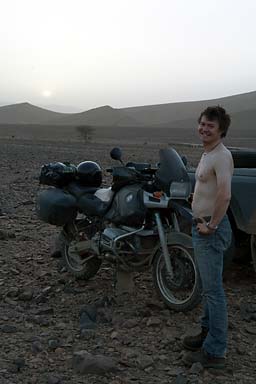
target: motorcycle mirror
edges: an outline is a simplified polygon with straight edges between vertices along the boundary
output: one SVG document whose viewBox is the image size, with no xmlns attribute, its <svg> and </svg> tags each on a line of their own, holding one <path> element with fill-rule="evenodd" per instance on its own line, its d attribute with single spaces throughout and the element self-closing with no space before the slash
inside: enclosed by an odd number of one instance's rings
<svg viewBox="0 0 256 384">
<path fill-rule="evenodd" d="M 110 153 L 110 155 L 112 159 L 121 161 L 122 156 L 122 152 L 120 148 L 118 147 L 116 147 L 112 149 Z"/>
</svg>

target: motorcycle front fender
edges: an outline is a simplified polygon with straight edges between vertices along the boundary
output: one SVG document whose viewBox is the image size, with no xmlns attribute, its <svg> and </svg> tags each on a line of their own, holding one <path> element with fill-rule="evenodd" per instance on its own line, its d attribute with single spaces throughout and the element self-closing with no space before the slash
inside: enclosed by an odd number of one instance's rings
<svg viewBox="0 0 256 384">
<path fill-rule="evenodd" d="M 188 249 L 193 249 L 192 238 L 188 235 L 182 232 L 174 231 L 170 231 L 167 236 L 167 245 L 179 245 L 187 248 Z M 152 264 L 156 255 L 160 250 L 161 246 L 159 241 L 158 247 L 157 245 L 154 250 L 152 256 L 151 254 L 150 264 Z"/>
<path fill-rule="evenodd" d="M 167 236 L 167 244 L 170 245 L 181 245 L 185 247 L 190 249 L 193 248 L 192 237 L 182 232 L 174 231 L 170 231 L 168 235 Z"/>
</svg>

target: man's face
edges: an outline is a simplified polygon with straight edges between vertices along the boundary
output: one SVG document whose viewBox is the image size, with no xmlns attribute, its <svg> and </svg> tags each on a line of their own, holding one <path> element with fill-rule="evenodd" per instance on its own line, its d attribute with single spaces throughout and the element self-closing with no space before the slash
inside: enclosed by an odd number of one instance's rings
<svg viewBox="0 0 256 384">
<path fill-rule="evenodd" d="M 221 138 L 221 132 L 219 128 L 219 124 L 217 120 L 208 120 L 206 116 L 203 115 L 200 122 L 198 126 L 198 130 L 199 136 L 203 144 L 213 144 L 218 142 Z"/>
</svg>

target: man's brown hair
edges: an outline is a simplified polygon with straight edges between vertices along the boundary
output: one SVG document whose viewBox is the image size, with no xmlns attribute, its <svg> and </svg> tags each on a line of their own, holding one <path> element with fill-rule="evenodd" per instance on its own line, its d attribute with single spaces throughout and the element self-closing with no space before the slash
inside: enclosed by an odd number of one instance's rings
<svg viewBox="0 0 256 384">
<path fill-rule="evenodd" d="M 231 119 L 229 114 L 227 114 L 225 109 L 219 106 L 209 106 L 201 113 L 198 119 L 198 122 L 200 125 L 201 119 L 204 115 L 208 120 L 213 121 L 218 121 L 219 125 L 219 128 L 221 132 L 221 137 L 225 137 L 226 135 L 231 122 Z"/>
</svg>

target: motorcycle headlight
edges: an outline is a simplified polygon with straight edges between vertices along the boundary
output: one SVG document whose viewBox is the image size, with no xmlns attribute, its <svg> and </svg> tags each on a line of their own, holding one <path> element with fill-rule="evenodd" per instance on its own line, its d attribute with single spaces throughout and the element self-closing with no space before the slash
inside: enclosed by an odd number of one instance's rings
<svg viewBox="0 0 256 384">
<path fill-rule="evenodd" d="M 172 182 L 170 188 L 170 197 L 174 199 L 187 199 L 189 196 L 191 192 L 191 186 L 190 182 Z"/>
</svg>

